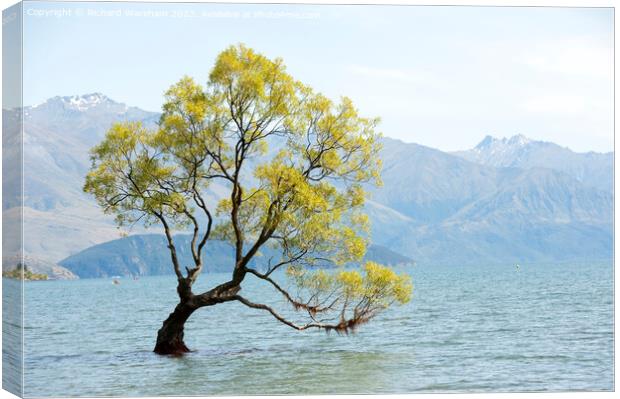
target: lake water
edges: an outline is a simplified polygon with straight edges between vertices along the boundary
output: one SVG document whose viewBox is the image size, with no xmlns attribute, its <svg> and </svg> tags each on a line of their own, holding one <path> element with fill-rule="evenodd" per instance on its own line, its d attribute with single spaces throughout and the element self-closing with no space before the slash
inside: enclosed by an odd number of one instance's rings
<svg viewBox="0 0 620 399">
<path fill-rule="evenodd" d="M 592 264 L 521 266 L 518 272 L 514 266 L 446 267 L 418 266 L 407 269 L 415 284 L 414 299 L 406 306 L 393 308 L 352 335 L 344 336 L 316 331 L 297 332 L 273 319 L 269 314 L 233 303 L 204 308 L 194 314 L 186 327 L 186 344 L 196 351 L 183 357 L 161 357 L 152 353 L 156 332 L 176 302 L 174 276 L 143 278 L 137 281 L 122 279 L 119 286 L 106 279 L 71 281 L 30 282 L 25 284 L 25 396 L 122 396 L 269 394 L 402 393 L 417 392 L 613 391 L 613 269 L 610 262 Z M 277 297 L 262 290 L 257 280 L 249 279 L 243 289 L 244 296 L 286 307 Z M 203 289 L 227 275 L 201 275 Z"/>
</svg>

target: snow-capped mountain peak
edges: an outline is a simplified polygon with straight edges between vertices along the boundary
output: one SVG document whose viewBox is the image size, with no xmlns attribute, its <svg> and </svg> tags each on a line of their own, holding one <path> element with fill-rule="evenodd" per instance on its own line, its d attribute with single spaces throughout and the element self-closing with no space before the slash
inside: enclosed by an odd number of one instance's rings
<svg viewBox="0 0 620 399">
<path fill-rule="evenodd" d="M 130 107 L 123 103 L 116 101 L 101 93 L 90 93 L 81 95 L 59 96 L 53 97 L 38 105 L 24 107 L 24 121 L 28 126 L 39 125 L 52 126 L 62 131 L 65 137 L 73 136 L 74 139 L 83 141 L 90 146 L 94 145 L 101 138 L 98 132 L 107 131 L 110 127 L 113 121 L 141 121 L 146 126 L 155 127 L 159 118 L 159 113 L 145 111 L 136 107 Z M 93 135 L 87 137 L 93 141 L 88 141 L 84 133 L 85 125 Z"/>
<path fill-rule="evenodd" d="M 531 150 L 545 145 L 545 143 L 534 141 L 521 134 L 506 138 L 498 138 L 488 135 L 475 147 L 470 150 L 457 152 L 456 154 L 464 158 L 477 163 L 494 166 L 515 166 L 525 159 Z"/>
<path fill-rule="evenodd" d="M 490 135 L 487 135 L 475 148 L 475 149 L 482 148 L 486 148 L 492 145 L 492 144 L 499 139 L 497 139 Z"/>
<path fill-rule="evenodd" d="M 523 169 L 540 168 L 551 169 L 563 172 L 590 186 L 602 189 L 607 192 L 611 192 L 613 188 L 613 181 L 609 172 L 613 167 L 613 153 L 577 153 L 553 143 L 544 141 L 532 140 L 520 134 L 507 138 L 495 138 L 491 136 L 487 136 L 475 147 L 469 150 L 453 152 L 453 154 L 472 162 L 486 166 L 519 168 Z"/>
<path fill-rule="evenodd" d="M 524 146 L 532 142 L 532 140 L 521 134 L 517 134 L 519 135 L 512 136 L 508 141 L 509 144 L 512 145 L 520 146 Z"/>
<path fill-rule="evenodd" d="M 68 98 L 66 97 L 62 99 L 69 104 L 77 109 L 82 111 L 96 106 L 103 102 L 110 101 L 106 96 L 100 93 L 93 93 L 80 96 L 73 96 Z"/>
<path fill-rule="evenodd" d="M 125 105 L 117 103 L 101 93 L 88 93 L 90 94 L 67 96 L 57 96 L 49 99 L 45 102 L 28 107 L 32 110 L 49 106 L 59 106 L 65 109 L 79 111 L 85 111 L 103 105 L 112 106 Z"/>
<path fill-rule="evenodd" d="M 523 147 L 533 142 L 532 140 L 521 134 L 513 136 L 509 138 L 504 137 L 502 138 L 496 138 L 490 135 L 485 136 L 485 138 L 473 149 L 479 152 L 485 150 L 505 150 L 508 148 L 514 149 L 519 147 Z"/>
<path fill-rule="evenodd" d="M 100 93 L 90 93 L 92 94 L 79 95 L 60 97 L 59 100 L 64 104 L 66 108 L 74 109 L 80 111 L 85 111 L 89 109 L 94 108 L 102 104 L 108 103 L 117 104 L 106 96 Z"/>
</svg>

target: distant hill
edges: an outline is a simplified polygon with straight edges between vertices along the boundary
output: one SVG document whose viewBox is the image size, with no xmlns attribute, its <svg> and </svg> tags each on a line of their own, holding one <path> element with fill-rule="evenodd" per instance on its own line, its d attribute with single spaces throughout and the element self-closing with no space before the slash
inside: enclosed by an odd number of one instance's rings
<svg viewBox="0 0 620 399">
<path fill-rule="evenodd" d="M 535 168 L 547 168 L 566 173 L 585 185 L 609 192 L 613 191 L 613 153 L 599 153 L 593 152 L 577 153 L 553 143 L 531 140 L 522 135 L 517 135 L 510 138 L 495 138 L 487 135 L 475 148 L 465 151 L 454 152 L 454 154 L 470 161 L 484 165 L 498 167 L 513 167 L 526 169 Z"/>
<path fill-rule="evenodd" d="M 30 256 L 24 256 L 23 262 L 29 271 L 36 274 L 43 274 L 48 276 L 48 279 L 57 280 L 73 280 L 78 278 L 77 276 L 67 269 L 59 265 L 40 259 Z M 22 261 L 21 257 L 13 256 L 5 256 L 2 260 L 2 268 L 4 272 L 15 270 Z"/>
<path fill-rule="evenodd" d="M 90 165 L 89 150 L 101 140 L 109 127 L 115 122 L 127 120 L 141 121 L 148 126 L 155 126 L 160 114 L 145 111 L 116 102 L 99 93 L 94 93 L 82 96 L 54 97 L 39 105 L 24 108 L 24 145 L 27 149 L 24 153 L 24 168 L 27 172 L 25 205 L 33 209 L 42 211 L 81 204 L 87 196 L 81 191 L 85 172 Z"/>
<path fill-rule="evenodd" d="M 487 262 L 540 261 L 610 259 L 613 254 L 613 195 L 612 190 L 613 154 L 577 153 L 557 145 L 516 136 L 508 139 L 486 138 L 472 150 L 448 153 L 420 145 L 387 138 L 382 139 L 383 187 L 369 187 L 371 197 L 365 206 L 372 224 L 372 242 L 422 263 L 461 264 Z M 89 149 L 100 141 L 111 124 L 123 120 L 138 120 L 151 127 L 155 126 L 160 114 L 122 104 L 98 93 L 80 96 L 54 97 L 39 105 L 24 108 L 25 122 L 24 230 L 25 250 L 28 255 L 54 263 L 97 245 L 121 237 L 111 217 L 104 215 L 92 198 L 82 193 L 82 187 L 89 165 Z M 18 219 L 19 198 L 8 195 L 5 199 L 6 231 L 12 231 L 9 221 Z M 213 184 L 207 194 L 207 202 L 214 204 L 227 193 L 224 187 Z M 18 164 L 17 156 L 8 149 L 3 160 L 5 165 Z M 146 230 L 137 226 L 131 234 L 160 233 L 159 229 Z M 130 273 L 139 272 L 138 264 L 123 260 Z M 8 175 L 5 184 L 19 182 L 19 176 Z M 15 145 L 13 136 L 7 134 L 5 146 Z M 15 112 L 3 110 L 5 118 L 15 118 Z M 149 271 L 157 260 L 148 261 Z M 246 165 L 251 169 L 254 160 Z M 167 254 L 160 257 L 167 262 Z M 253 183 L 250 177 L 243 181 Z"/>
<path fill-rule="evenodd" d="M 140 276 L 173 274 L 173 270 L 165 236 L 157 234 L 135 235 L 97 245 L 86 249 L 61 261 L 61 265 L 82 278 L 88 278 L 117 276 Z M 231 271 L 234 264 L 234 249 L 230 244 L 220 241 L 208 241 L 203 256 L 205 271 L 210 272 Z M 413 263 L 412 259 L 394 252 L 384 247 L 370 245 L 365 260 L 373 260 L 384 264 L 391 265 Z M 191 265 L 193 262 L 190 251 L 191 235 L 176 235 L 174 238 L 177 255 L 181 265 Z M 272 255 L 267 248 L 250 265 L 260 270 L 264 269 L 265 264 Z"/>
<path fill-rule="evenodd" d="M 93 200 L 82 192 L 84 177 L 90 165 L 89 149 L 100 141 L 112 123 L 125 120 L 138 120 L 149 126 L 155 126 L 160 114 L 145 111 L 116 102 L 98 92 L 81 96 L 53 97 L 41 104 L 24 107 L 24 205 L 24 234 L 27 238 L 24 243 L 26 253 L 48 261 L 55 262 L 88 246 L 118 237 L 119 233 L 110 217 L 104 216 Z M 12 115 L 13 111 L 3 110 L 3 115 Z M 19 162 L 15 153 L 12 157 L 15 165 Z"/>
<path fill-rule="evenodd" d="M 613 252 L 613 193 L 585 184 L 565 172 L 541 167 L 522 168 L 489 166 L 466 160 L 461 157 L 419 145 L 406 143 L 391 139 L 384 139 L 381 156 L 384 161 L 383 173 L 384 187 L 371 190 L 373 200 L 397 212 L 397 216 L 378 219 L 373 208 L 368 210 L 373 222 L 372 241 L 413 257 L 421 263 L 472 264 L 483 262 L 522 262 L 611 259 Z"/>
<path fill-rule="evenodd" d="M 504 178 L 504 171 L 476 164 L 444 152 L 424 146 L 388 138 L 384 138 L 381 142 L 383 148 L 380 154 L 383 164 L 382 176 L 383 187 L 368 186 L 372 201 L 392 209 L 419 224 L 435 223 L 445 219 L 458 212 L 463 207 L 481 197 L 492 194 Z"/>
</svg>

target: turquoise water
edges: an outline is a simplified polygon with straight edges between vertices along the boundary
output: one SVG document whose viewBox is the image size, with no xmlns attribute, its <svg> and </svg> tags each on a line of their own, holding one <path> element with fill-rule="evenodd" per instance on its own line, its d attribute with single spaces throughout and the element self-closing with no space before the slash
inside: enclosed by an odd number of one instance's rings
<svg viewBox="0 0 620 399">
<path fill-rule="evenodd" d="M 613 269 L 610 263 L 590 264 L 529 266 L 513 267 L 445 267 L 417 266 L 405 270 L 414 277 L 415 297 L 408 305 L 391 310 L 350 337 L 315 331 L 297 332 L 273 319 L 269 314 L 233 303 L 202 309 L 193 315 L 186 328 L 186 342 L 195 352 L 180 358 L 158 356 L 152 353 L 156 331 L 175 304 L 175 284 L 173 276 L 143 278 L 137 281 L 122 279 L 119 286 L 106 279 L 71 281 L 30 282 L 25 284 L 25 396 L 110 396 L 371 393 L 444 392 L 613 391 Z M 242 291 L 246 297 L 286 307 L 279 297 L 262 290 L 257 280 L 248 280 Z M 203 289 L 227 275 L 202 275 Z"/>
</svg>

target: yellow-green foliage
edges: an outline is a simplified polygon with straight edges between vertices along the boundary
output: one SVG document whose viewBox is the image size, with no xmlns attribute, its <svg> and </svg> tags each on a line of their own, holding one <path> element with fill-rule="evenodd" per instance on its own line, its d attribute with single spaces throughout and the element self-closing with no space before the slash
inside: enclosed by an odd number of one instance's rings
<svg viewBox="0 0 620 399">
<path fill-rule="evenodd" d="M 287 275 L 294 283 L 298 290 L 299 298 L 303 297 L 312 298 L 307 304 L 312 311 L 329 311 L 337 308 L 340 314 L 340 329 L 345 332 L 353 329 L 358 325 L 367 321 L 381 311 L 395 303 L 403 305 L 410 301 L 413 288 L 411 278 L 407 275 L 399 275 L 390 268 L 373 262 L 366 262 L 360 271 L 355 269 L 345 270 L 327 271 L 323 269 L 312 271 L 300 267 L 290 266 L 287 270 Z"/>
<path fill-rule="evenodd" d="M 339 265 L 361 260 L 365 254 L 369 227 L 363 207 L 366 196 L 363 183 L 380 184 L 379 134 L 374 131 L 379 119 L 361 117 L 349 97 L 336 103 L 290 76 L 281 59 L 272 60 L 243 45 L 232 46 L 220 53 L 205 85 L 198 84 L 192 77 L 184 77 L 165 93 L 165 102 L 158 129 L 150 130 L 136 122 L 123 122 L 112 126 L 101 143 L 91 150 L 92 166 L 83 189 L 93 195 L 106 212 L 115 215 L 119 224 L 161 222 L 168 229 L 168 222 L 178 227 L 193 226 L 198 233 L 196 211 L 203 211 L 211 222 L 217 213 L 219 222 L 212 227 L 215 237 L 230 241 L 237 250 L 237 267 L 241 269 L 263 244 L 280 250 L 282 258 L 274 261 L 274 265 L 293 265 L 292 273 L 301 273 L 296 279 L 301 288 L 332 298 L 335 290 L 343 294 L 348 307 L 367 316 L 394 302 L 405 303 L 412 288 L 406 277 L 397 276 L 392 270 L 373 263 L 365 264 L 363 271 L 342 271 L 335 275 L 322 271 L 309 275 L 295 268 L 323 263 L 327 260 Z M 205 199 L 205 190 L 215 183 L 231 191 L 215 207 Z M 197 253 L 196 244 L 199 240 L 192 241 L 192 250 Z M 357 308 L 350 306 L 355 301 L 359 303 Z M 205 238 L 211 230 L 210 223 Z"/>
</svg>

